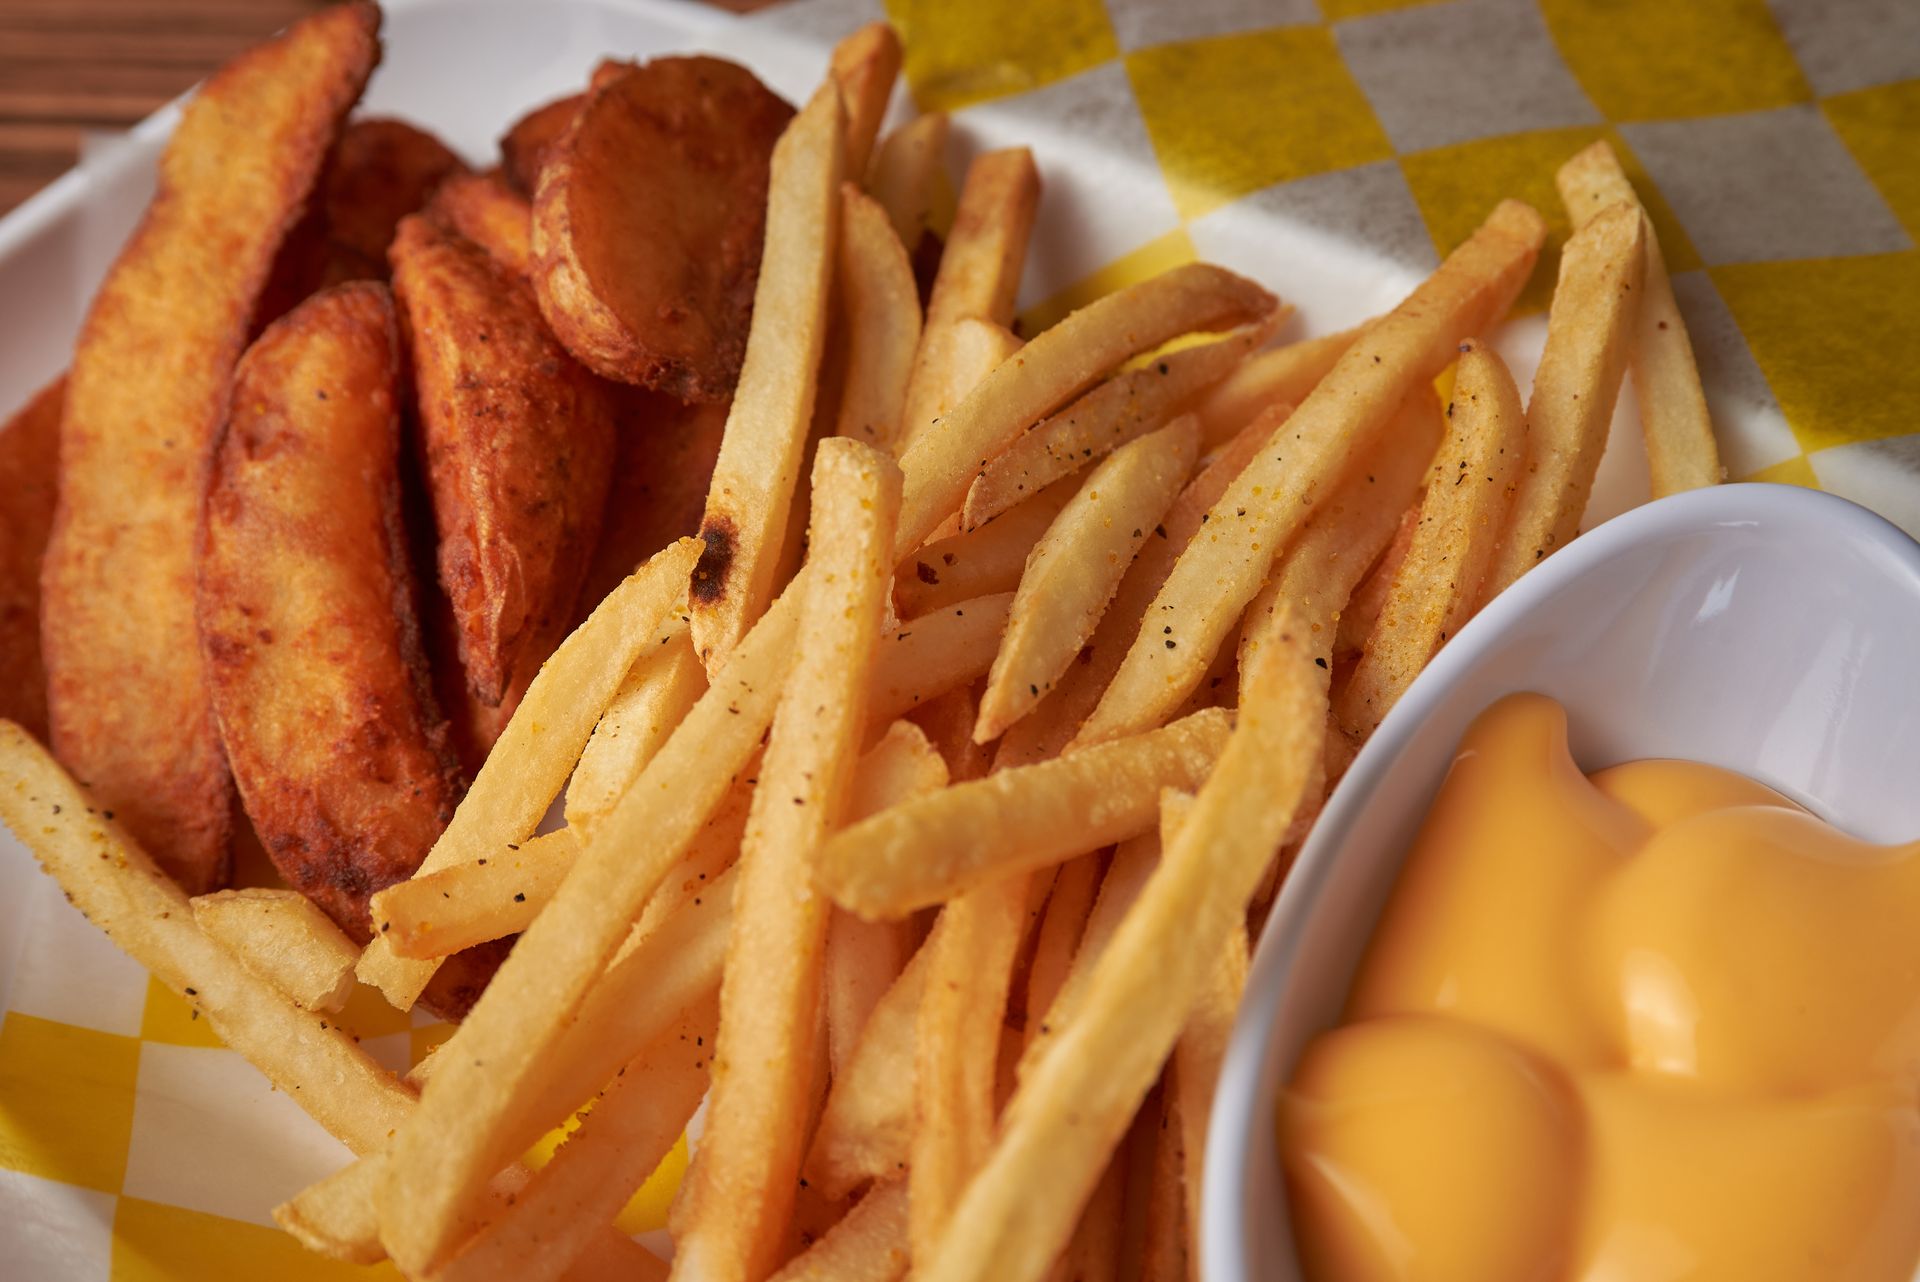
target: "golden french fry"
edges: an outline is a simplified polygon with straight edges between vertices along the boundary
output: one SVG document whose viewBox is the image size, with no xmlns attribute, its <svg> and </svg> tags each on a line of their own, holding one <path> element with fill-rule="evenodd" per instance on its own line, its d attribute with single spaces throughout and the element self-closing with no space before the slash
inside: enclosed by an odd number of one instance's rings
<svg viewBox="0 0 1920 1282">
<path fill-rule="evenodd" d="M 1143 1247 L 1142 1282 L 1188 1282 L 1199 1255 L 1189 1250 L 1188 1223 L 1199 1222 L 1189 1205 L 1188 1190 L 1182 1181 L 1188 1159 L 1183 1147 L 1188 1133 L 1182 1117 L 1181 1099 L 1177 1092 L 1177 1072 L 1170 1068 L 1141 1109 L 1153 1119 L 1154 1129 L 1145 1213 L 1146 1223 Z"/>
<path fill-rule="evenodd" d="M 1011 724 L 1028 714 L 1068 669 L 1092 635 L 1128 567 L 1187 481 L 1198 449 L 1198 428 L 1191 416 L 1183 416 L 1163 428 L 1132 441 L 1103 461 L 1070 499 L 1027 558 L 1003 639 L 990 673 L 974 735 L 979 743 L 998 738 Z"/>
<path fill-rule="evenodd" d="M 830 56 L 830 75 L 840 90 L 846 110 L 845 170 L 857 180 L 866 174 L 871 153 L 901 65 L 902 53 L 899 38 L 886 22 L 872 22 L 860 28 L 837 43 Z"/>
<path fill-rule="evenodd" d="M 879 727 L 981 677 L 988 671 L 1004 630 L 1014 594 L 1010 591 L 966 601 L 906 620 L 883 640 L 870 679 L 868 725 Z"/>
<path fill-rule="evenodd" d="M 1352 591 L 1347 606 L 1339 612 L 1334 645 L 1334 655 L 1350 658 L 1362 653 L 1383 610 L 1394 579 L 1410 550 L 1418 527 L 1419 513 L 1417 508 L 1408 508 L 1386 548 Z"/>
<path fill-rule="evenodd" d="M 834 431 L 892 451 L 898 437 L 907 382 L 922 323 L 918 293 L 909 259 L 883 209 L 853 183 L 844 183 L 841 194 L 841 235 L 837 260 L 838 284 L 845 334 L 845 368 Z"/>
<path fill-rule="evenodd" d="M 1634 322 L 1628 363 L 1636 391 L 1648 458 L 1653 498 L 1722 481 L 1723 473 L 1702 385 L 1683 317 L 1676 303 L 1664 258 L 1650 221 L 1643 225 L 1645 263 L 1643 287 Z M 1627 203 L 1645 211 L 1609 143 L 1600 139 L 1561 166 L 1555 178 L 1576 232 L 1614 204 Z"/>
<path fill-rule="evenodd" d="M 1435 653 L 1469 619 L 1479 600 L 1480 581 L 1492 561 L 1521 464 L 1526 426 L 1517 388 L 1501 357 L 1473 339 L 1463 346 L 1447 417 L 1447 438 L 1432 467 L 1409 547 L 1393 576 L 1362 656 L 1336 702 L 1335 714 L 1346 732 L 1363 738 L 1375 728 Z"/>
<path fill-rule="evenodd" d="M 1276 404 L 1299 405 L 1368 328 L 1361 326 L 1321 337 L 1302 340 L 1250 356 L 1192 404 L 1208 443 L 1217 443 L 1237 434 L 1268 408 Z"/>
<path fill-rule="evenodd" d="M 41 740 L 47 740 L 47 682 L 41 655 L 41 566 L 54 515 L 57 494 L 60 425 L 64 407 L 65 383 L 64 375 L 43 388 L 0 426 L 0 472 L 9 482 L 0 492 L 0 716 L 13 720 Z"/>
<path fill-rule="evenodd" d="M 1097 855 L 1086 855 L 1063 864 L 1048 898 L 1028 970 L 1025 1003 L 1026 1021 L 1022 1036 L 1023 1054 L 1042 1037 L 1047 1015 L 1067 980 L 1103 879 L 1103 860 Z"/>
<path fill-rule="evenodd" d="M 416 877 L 496 853 L 530 835 L 568 775 L 625 671 L 675 602 L 699 549 L 695 540 L 681 540 L 655 556 L 606 599 L 580 627 L 563 642 L 534 679 L 495 748 L 448 825 L 420 865 Z M 397 1008 L 409 1009 L 435 973 L 436 962 L 402 958 L 377 934 L 361 958 L 357 972 L 361 981 L 379 988 Z"/>
<path fill-rule="evenodd" d="M 376 1264 L 387 1258 L 378 1236 L 377 1191 L 387 1160 L 384 1152 L 374 1152 L 354 1161 L 295 1195 L 272 1211 L 275 1222 L 309 1250 L 328 1258 L 363 1266 Z"/>
<path fill-rule="evenodd" d="M 1410 391 L 1431 381 L 1454 358 L 1459 341 L 1502 317 L 1529 274 L 1546 231 L 1539 214 L 1523 204 L 1508 200 L 1395 311 L 1374 324 L 1294 412 L 1282 420 L 1271 409 L 1260 418 L 1274 429 L 1268 447 L 1236 479 L 1208 514 L 1207 538 L 1191 543 L 1150 608 L 1138 637 L 1076 741 L 1088 744 L 1157 725 L 1195 689 L 1228 634 L 1262 584 L 1275 557 L 1312 512 L 1311 500 L 1344 473 L 1355 454 L 1374 443 Z"/>
<path fill-rule="evenodd" d="M 883 626 L 900 485 L 899 470 L 885 454 L 859 442 L 835 438 L 820 442 L 813 474 L 809 588 L 802 600 L 792 670 L 775 716 L 742 851 L 733 930 L 723 987 L 713 1093 L 683 1229 L 676 1241 L 676 1264 L 697 1276 L 755 1278 L 769 1273 L 784 1239 L 813 1097 L 825 1082 L 811 1082 L 829 902 L 812 888 L 813 851 L 845 816 L 865 721 L 865 674 Z"/>
<path fill-rule="evenodd" d="M 414 1101 L 411 1091 L 364 1052 L 353 1037 L 327 1017 L 303 1009 L 199 928 L 187 896 L 34 739 L 14 723 L 0 721 L 0 819 L 59 883 L 75 906 L 164 985 L 184 998 L 227 1046 L 241 1054 L 336 1138 L 358 1153 L 374 1151 L 405 1120 Z"/>
<path fill-rule="evenodd" d="M 708 686 L 705 673 L 694 650 L 687 619 L 683 614 L 670 617 L 645 645 L 594 728 L 566 787 L 565 809 L 568 825 L 587 829 L 610 811 Z"/>
<path fill-rule="evenodd" d="M 907 478 L 896 554 L 903 561 L 943 519 L 959 509 L 969 482 L 983 463 L 1012 443 L 1019 433 L 1124 361 L 1189 332 L 1225 329 L 1255 321 L 1273 312 L 1277 300 L 1256 284 L 1218 267 L 1190 262 L 1104 297 L 1075 312 L 1027 344 L 1017 358 L 1003 362 L 933 429 L 911 441 L 901 459 Z"/>
<path fill-rule="evenodd" d="M 893 1282 L 905 1276 L 910 1261 L 908 1249 L 908 1198 L 905 1180 L 893 1179 L 876 1183 L 828 1233 L 774 1274 L 770 1282 Z"/>
<path fill-rule="evenodd" d="M 894 587 L 895 601 L 903 617 L 911 619 L 969 598 L 1015 590 L 1018 585 L 1028 556 L 1078 486 L 1078 480 L 1070 478 L 1028 498 L 992 522 L 970 531 L 932 540 L 921 547 L 901 566 Z"/>
<path fill-rule="evenodd" d="M 944 180 L 949 118 L 943 111 L 916 116 L 887 135 L 876 150 L 867 179 L 867 189 L 886 211 L 897 235 L 916 267 L 938 260 L 941 247 L 933 225 L 935 200 Z"/>
<path fill-rule="evenodd" d="M 1194 1260 L 1201 1258 L 1199 1209 L 1204 1203 L 1203 1175 L 1205 1146 L 1211 1115 L 1211 1104 L 1247 979 L 1250 955 L 1246 928 L 1243 923 L 1229 931 L 1227 944 L 1209 974 L 1176 1044 L 1172 1064 L 1173 1102 L 1186 1205 L 1187 1253 Z"/>
<path fill-rule="evenodd" d="M 916 1025 L 932 955 L 923 944 L 872 1010 L 845 1070 L 835 1074 L 805 1168 L 810 1182 L 819 1183 L 828 1197 L 844 1197 L 865 1180 L 896 1176 L 909 1159 L 915 1108 L 915 1065 Z"/>
<path fill-rule="evenodd" d="M 1269 316 L 1218 341 L 1158 356 L 1140 367 L 1122 371 L 1020 436 L 1009 449 L 991 460 L 970 486 L 962 512 L 962 529 L 973 530 L 1121 446 L 1160 427 L 1262 345 L 1291 309 L 1282 306 Z M 1197 437 L 1203 450 L 1224 440 L 1231 432 L 1210 438 L 1202 425 Z"/>
<path fill-rule="evenodd" d="M 525 928 L 548 902 L 574 863 L 579 848 L 574 830 L 565 828 L 509 844 L 504 849 L 393 885 L 373 897 L 370 905 L 375 928 L 399 958 L 426 960 L 444 957 L 476 944 L 511 935 Z"/>
<path fill-rule="evenodd" d="M 818 851 L 816 879 L 839 905 L 867 917 L 895 916 L 1132 836 L 1154 822 L 1160 786 L 1194 787 L 1204 778 L 1228 739 L 1233 718 L 1218 709 L 1208 709 L 1162 729 L 1057 759 L 1008 770 L 899 805 L 831 837 Z"/>
<path fill-rule="evenodd" d="M 705 547 L 689 587 L 695 646 L 710 674 L 719 671 L 729 653 L 771 601 L 816 399 L 838 234 L 846 120 L 838 90 L 828 82 L 789 125 L 774 148 L 767 202 L 767 232 L 744 359 L 709 490 L 701 531 Z"/>
<path fill-rule="evenodd" d="M 1006 1109 L 994 1149 L 968 1186 L 937 1248 L 915 1274 L 926 1282 L 1037 1282 L 1073 1232 L 1075 1221 L 1167 1057 L 1227 938 L 1242 923 L 1248 899 L 1290 822 L 1325 727 L 1325 690 L 1293 629 L 1283 619 L 1274 641 L 1264 645 L 1235 729 L 1186 824 L 1102 956 L 1070 1023 L 1058 1032 Z"/>
<path fill-rule="evenodd" d="M 1330 674 L 1338 620 L 1343 618 L 1358 583 L 1404 525 L 1403 514 L 1416 510 L 1419 491 L 1442 433 L 1443 417 L 1431 390 L 1415 387 L 1395 414 L 1391 427 L 1372 451 L 1314 509 L 1314 515 L 1280 560 L 1273 578 L 1247 608 L 1239 658 L 1244 683 L 1259 668 L 1254 654 L 1266 635 L 1266 623 L 1287 606 L 1306 641 L 1311 659 L 1323 674 Z"/>
<path fill-rule="evenodd" d="M 338 1011 L 344 1005 L 353 987 L 353 970 L 360 950 L 319 908 L 298 891 L 266 888 L 220 891 L 191 900 L 194 921 L 208 936 L 234 954 L 247 968 L 304 1009 Z"/>
<path fill-rule="evenodd" d="M 908 385 L 899 442 L 902 452 L 910 447 L 947 411 L 954 384 L 952 343 L 955 324 L 967 317 L 1003 326 L 1010 324 L 1040 192 L 1038 173 L 1028 148 L 1012 148 L 980 154 L 970 165 L 928 302 L 925 323 Z"/>
<path fill-rule="evenodd" d="M 1636 206 L 1622 206 L 1600 213 L 1567 241 L 1549 314 L 1547 339 L 1527 407 L 1526 468 L 1519 481 L 1505 530 L 1483 588 L 1482 600 L 1491 600 L 1534 565 L 1572 540 L 1577 533 L 1605 444 L 1640 305 L 1646 220 Z"/>
</svg>

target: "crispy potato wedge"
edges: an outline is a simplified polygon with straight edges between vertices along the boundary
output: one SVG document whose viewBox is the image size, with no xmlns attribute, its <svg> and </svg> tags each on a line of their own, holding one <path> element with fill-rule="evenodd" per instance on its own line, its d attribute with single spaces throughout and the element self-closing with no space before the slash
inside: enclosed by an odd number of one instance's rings
<svg viewBox="0 0 1920 1282">
<path fill-rule="evenodd" d="M 271 888 L 217 891 L 191 900 L 195 923 L 208 935 L 237 956 L 245 966 L 305 1009 L 339 1011 L 351 993 L 358 948 L 313 902 L 297 891 Z"/>
<path fill-rule="evenodd" d="M 613 404 L 606 388 L 568 357 L 549 333 L 524 282 L 492 261 L 483 250 L 427 217 L 406 218 L 393 245 L 394 287 L 412 349 L 420 433 L 436 530 L 439 580 L 453 606 L 469 688 L 482 703 L 497 704 L 527 664 L 536 640 L 567 628 L 603 513 L 614 446 Z"/>
<path fill-rule="evenodd" d="M 522 278 L 531 274 L 531 205 L 525 197 L 508 186 L 497 170 L 479 174 L 460 172 L 450 175 L 438 187 L 426 205 L 427 214 L 467 240 L 483 248 L 494 261 Z"/>
<path fill-rule="evenodd" d="M 540 174 L 552 147 L 567 131 L 589 94 L 583 92 L 554 100 L 532 110 L 515 122 L 499 140 L 503 175 L 508 184 L 523 196 L 531 199 L 537 188 Z"/>
<path fill-rule="evenodd" d="M 335 148 L 321 192 L 320 206 L 325 217 L 330 259 L 318 285 L 324 286 L 354 279 L 388 279 L 387 251 L 401 218 L 420 209 L 446 180 L 468 174 L 465 163 L 438 139 L 418 127 L 396 119 L 375 118 L 355 120 L 347 126 Z"/>
<path fill-rule="evenodd" d="M 228 875 L 232 790 L 215 723 L 194 618 L 195 536 L 210 447 L 226 408 L 229 383 L 287 228 L 298 219 L 344 118 L 377 61 L 378 10 L 373 4 L 351 3 L 325 9 L 237 58 L 206 82 L 189 103 L 162 157 L 155 199 L 94 300 L 75 352 L 62 427 L 59 502 L 44 564 L 42 629 L 53 746 L 163 867 L 191 892 L 213 889 Z"/>
<path fill-rule="evenodd" d="M 725 400 L 739 377 L 761 254 L 771 153 L 793 110 L 742 67 L 711 57 L 675 57 L 619 68 L 601 77 L 562 134 L 546 148 L 534 199 L 535 285 L 543 313 L 569 351 L 602 377 L 655 388 L 683 400 Z"/>
<path fill-rule="evenodd" d="M 0 716 L 16 722 L 43 741 L 47 738 L 47 678 L 41 655 L 41 566 L 53 519 L 58 487 L 58 457 L 60 426 L 65 400 L 65 376 L 46 386 L 0 428 L 0 476 L 7 478 L 0 488 Z"/>
<path fill-rule="evenodd" d="M 282 876 L 363 944 L 371 935 L 366 906 L 371 893 L 411 875 L 453 813 L 460 786 L 444 723 L 433 701 L 412 602 L 415 592 L 400 510 L 400 346 L 393 308 L 385 287 L 361 281 L 320 293 L 272 325 L 248 351 L 235 372 L 233 407 L 214 453 L 206 503 L 198 584 L 198 621 L 214 715 L 249 819 Z"/>
</svg>

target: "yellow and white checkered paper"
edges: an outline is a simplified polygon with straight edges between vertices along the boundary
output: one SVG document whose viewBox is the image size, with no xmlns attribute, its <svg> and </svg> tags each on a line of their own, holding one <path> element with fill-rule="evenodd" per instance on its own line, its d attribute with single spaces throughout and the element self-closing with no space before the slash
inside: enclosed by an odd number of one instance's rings
<svg viewBox="0 0 1920 1282">
<path fill-rule="evenodd" d="M 1029 333 L 1097 294 L 1181 260 L 1205 258 L 1247 271 L 1299 307 L 1301 329 L 1323 333 L 1386 310 L 1504 195 L 1526 198 L 1566 232 L 1552 180 L 1556 166 L 1597 137 L 1612 141 L 1647 201 L 1688 322 L 1731 477 L 1814 485 L 1848 495 L 1920 533 L 1920 3 L 1907 0 L 1108 0 L 832 0 L 802 0 L 713 35 L 708 44 L 755 64 L 762 53 L 816 74 L 828 44 L 863 21 L 889 16 L 904 37 L 913 100 L 956 114 L 956 162 L 986 146 L 1032 145 L 1047 185 L 1020 306 Z M 270 1226 L 271 1206 L 345 1160 L 341 1150 L 66 905 L 44 878 L 0 871 L 0 897 L 26 905 L 27 934 L 0 964 L 0 1277 L 115 1282 L 393 1277 L 311 1258 Z M 385 1062 L 404 1068 L 444 1031 L 361 995 L 344 1019 Z M 628 1228 L 657 1229 L 674 1180 L 669 1170 L 629 1209 Z M 1613 506 L 1636 499 L 1632 441 L 1615 443 Z M 1540 339 L 1538 316 L 1516 320 L 1502 344 L 1524 369 Z M 1558 250 L 1546 254 L 1521 307 L 1538 313 L 1553 278 Z"/>
</svg>

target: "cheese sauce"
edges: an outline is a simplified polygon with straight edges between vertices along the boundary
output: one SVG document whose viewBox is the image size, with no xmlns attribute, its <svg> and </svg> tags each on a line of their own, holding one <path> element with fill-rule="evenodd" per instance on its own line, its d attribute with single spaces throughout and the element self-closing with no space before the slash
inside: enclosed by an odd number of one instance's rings
<svg viewBox="0 0 1920 1282">
<path fill-rule="evenodd" d="M 1682 1280 L 1908 1282 L 1920 1257 L 1920 844 L 1881 848 L 1846 837 L 1771 790 L 1723 770 L 1679 761 L 1639 761 L 1584 776 L 1568 754 L 1564 711 L 1542 696 L 1518 695 L 1492 706 L 1472 726 L 1413 848 L 1355 982 L 1344 1024 L 1309 1045 L 1281 1105 L 1280 1138 L 1297 1241 L 1312 1282 L 1678 1282 Z"/>
</svg>

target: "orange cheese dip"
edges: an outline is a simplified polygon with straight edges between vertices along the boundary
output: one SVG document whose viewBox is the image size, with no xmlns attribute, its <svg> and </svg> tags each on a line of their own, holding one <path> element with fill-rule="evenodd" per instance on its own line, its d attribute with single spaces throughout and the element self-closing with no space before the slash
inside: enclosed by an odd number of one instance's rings
<svg viewBox="0 0 1920 1282">
<path fill-rule="evenodd" d="M 1283 1098 L 1279 1126 L 1292 1218 L 1307 1277 L 1317 1282 L 1393 1279 L 1474 1282 L 1909 1282 L 1920 1259 L 1920 844 L 1882 848 L 1850 839 L 1771 790 L 1723 770 L 1683 762 L 1643 760 L 1584 776 L 1569 756 L 1563 709 L 1541 696 L 1517 695 L 1492 706 L 1472 726 L 1415 844 L 1355 982 L 1343 1025 L 1310 1043 Z"/>
</svg>

